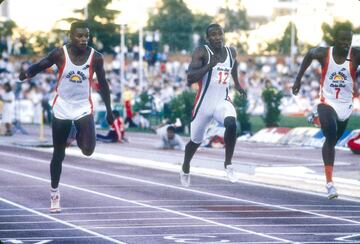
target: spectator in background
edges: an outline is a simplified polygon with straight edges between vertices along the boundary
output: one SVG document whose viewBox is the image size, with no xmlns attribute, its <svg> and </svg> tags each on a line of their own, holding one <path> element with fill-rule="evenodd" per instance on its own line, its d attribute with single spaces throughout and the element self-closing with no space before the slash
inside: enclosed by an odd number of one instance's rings
<svg viewBox="0 0 360 244">
<path fill-rule="evenodd" d="M 120 115 L 119 111 L 115 110 L 112 111 L 112 112 L 114 119 L 114 121 L 112 125 L 111 124 L 111 128 L 106 136 L 100 134 L 96 134 L 96 138 L 98 141 L 110 143 L 117 143 L 115 142 L 121 143 L 125 141 L 127 141 L 127 139 L 125 139 L 125 133 L 124 122 L 121 116 Z"/>
<path fill-rule="evenodd" d="M 6 128 L 5 135 L 7 136 L 11 136 L 12 134 L 12 124 L 14 117 L 14 109 L 15 95 L 9 82 L 8 82 L 4 84 L 4 93 L 1 95 L 0 99 L 2 100 L 3 104 L 2 119 L 2 123 L 4 123 Z"/>
<path fill-rule="evenodd" d="M 161 136 L 161 143 L 159 147 L 159 149 L 175 149 L 184 151 L 185 150 L 185 146 L 184 142 L 180 136 L 176 134 L 176 130 L 174 126 L 172 125 L 167 125 L 166 128 L 166 133 L 162 133 Z"/>
</svg>

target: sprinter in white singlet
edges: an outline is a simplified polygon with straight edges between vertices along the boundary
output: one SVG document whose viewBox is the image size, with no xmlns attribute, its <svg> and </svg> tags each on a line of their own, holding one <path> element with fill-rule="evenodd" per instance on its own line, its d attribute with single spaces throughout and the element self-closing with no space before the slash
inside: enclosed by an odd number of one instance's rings
<svg viewBox="0 0 360 244">
<path fill-rule="evenodd" d="M 231 162 L 236 141 L 236 111 L 228 96 L 229 90 L 229 84 L 233 79 L 235 88 L 241 95 L 246 96 L 245 92 L 241 87 L 238 80 L 236 54 L 235 49 L 224 46 L 224 33 L 222 27 L 217 24 L 212 24 L 207 27 L 206 34 L 208 45 L 198 47 L 193 53 L 191 62 L 188 69 L 188 84 L 198 83 L 199 88 L 195 100 L 190 128 L 190 141 L 186 146 L 184 160 L 180 174 L 181 183 L 186 187 L 190 185 L 190 162 L 197 149 L 200 145 L 204 138 L 205 131 L 213 118 L 225 127 L 224 142 L 225 140 L 225 158 L 224 167 L 228 177 L 234 183 L 237 177 L 234 172 Z"/>
<path fill-rule="evenodd" d="M 326 179 L 326 187 L 329 199 L 337 198 L 338 194 L 334 186 L 332 176 L 335 157 L 335 146 L 338 140 L 343 134 L 346 128 L 347 123 L 352 111 L 352 105 L 353 97 L 358 95 L 358 90 L 356 85 L 355 77 L 356 71 L 360 63 L 360 50 L 354 47 L 350 47 L 352 39 L 352 28 L 345 23 L 337 29 L 335 35 L 334 46 L 330 47 L 319 47 L 311 49 L 305 56 L 293 86 L 293 94 L 297 95 L 300 90 L 301 80 L 306 70 L 314 59 L 320 62 L 322 69 L 322 74 L 320 82 L 320 98 L 317 106 L 317 110 L 319 117 L 322 131 L 325 137 L 325 141 L 322 148 L 322 154 Z"/>
<path fill-rule="evenodd" d="M 110 125 L 114 122 L 110 101 L 110 94 L 108 85 L 106 81 L 102 55 L 92 48 L 88 46 L 89 34 L 89 29 L 85 22 L 75 22 L 71 24 L 70 33 L 70 42 L 61 48 L 57 48 L 52 51 L 44 58 L 38 62 L 30 66 L 27 70 L 20 73 L 19 78 L 21 80 L 30 79 L 40 72 L 50 67 L 55 64 L 59 69 L 58 83 L 56 89 L 57 94 L 53 103 L 53 110 L 52 133 L 54 150 L 50 166 L 51 182 L 51 203 L 50 212 L 60 212 L 60 193 L 58 189 L 67 140 L 73 121 L 77 131 L 76 137 L 77 143 L 83 154 L 89 156 L 94 152 L 96 139 L 95 138 L 95 129 L 90 91 L 90 85 L 93 75 L 95 71 L 99 83 L 100 93 L 105 104 L 107 112 L 107 120 Z"/>
</svg>

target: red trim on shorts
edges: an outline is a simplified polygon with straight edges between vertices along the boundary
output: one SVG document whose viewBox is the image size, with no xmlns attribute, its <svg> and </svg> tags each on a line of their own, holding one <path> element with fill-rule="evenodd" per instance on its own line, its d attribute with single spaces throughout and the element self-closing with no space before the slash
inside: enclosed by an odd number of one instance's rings
<svg viewBox="0 0 360 244">
<path fill-rule="evenodd" d="M 89 70 L 89 101 L 91 108 L 91 114 L 93 114 L 93 104 L 91 96 L 91 85 L 93 82 L 93 72 L 94 74 L 93 67 L 93 63 L 95 52 L 95 50 L 94 50 L 91 58 Z"/>
<path fill-rule="evenodd" d="M 322 73 L 320 83 L 320 102 L 325 102 L 325 98 L 322 93 L 323 86 L 325 78 L 328 68 L 330 57 L 330 55 L 332 55 L 330 52 L 331 48 L 328 48 L 328 54 L 325 60 L 324 67 L 322 67 Z"/>
<path fill-rule="evenodd" d="M 196 106 L 200 97 L 201 92 L 202 88 L 202 81 L 198 81 L 198 86 L 199 86 L 196 97 L 195 99 L 193 108 L 192 112 L 192 116 L 193 118 L 196 108 Z"/>
</svg>

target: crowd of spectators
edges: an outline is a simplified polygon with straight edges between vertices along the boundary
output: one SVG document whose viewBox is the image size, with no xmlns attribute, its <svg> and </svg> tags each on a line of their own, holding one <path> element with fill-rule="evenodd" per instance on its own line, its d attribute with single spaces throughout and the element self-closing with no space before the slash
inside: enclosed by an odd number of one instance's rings
<svg viewBox="0 0 360 244">
<path fill-rule="evenodd" d="M 121 68 L 119 55 L 110 56 L 106 57 L 105 69 L 111 92 L 113 103 L 124 111 L 122 115 L 127 126 L 150 127 L 149 122 L 142 116 L 141 111 L 132 111 L 130 116 L 124 105 L 132 107 L 139 98 L 141 93 L 145 92 L 151 97 L 152 104 L 150 110 L 160 112 L 168 105 L 172 98 L 189 88 L 186 83 L 186 71 L 189 59 L 180 55 L 176 58 L 165 53 L 160 53 L 153 51 L 147 51 L 144 58 L 143 67 L 143 80 L 139 81 L 139 48 L 135 46 L 131 49 L 127 50 L 123 82 L 121 82 L 120 73 Z M 281 107 L 282 113 L 289 114 L 307 113 L 311 110 L 318 97 L 321 68 L 319 64 L 314 61 L 304 77 L 300 96 L 292 96 L 291 89 L 295 74 L 303 57 L 298 57 L 293 65 L 287 57 L 258 57 L 240 57 L 239 64 L 239 77 L 241 84 L 248 92 L 249 112 L 258 115 L 263 113 L 264 108 L 261 96 L 262 90 L 269 86 L 283 92 L 284 96 Z M 32 61 L 24 61 L 8 58 L 5 54 L 0 60 L 0 95 L 4 92 L 3 85 L 8 82 L 12 85 L 18 105 L 15 119 L 30 123 L 39 123 L 42 113 L 47 124 L 51 121 L 51 102 L 55 92 L 57 73 L 56 67 L 52 67 L 27 82 L 21 83 L 17 79 L 19 71 L 30 65 Z M 98 94 L 94 91 L 93 100 L 96 110 L 100 111 L 104 109 Z M 132 117 L 131 123 L 127 123 L 126 117 Z M 359 110 L 359 104 L 355 104 L 355 109 Z M 92 87 L 96 88 L 96 80 Z"/>
</svg>

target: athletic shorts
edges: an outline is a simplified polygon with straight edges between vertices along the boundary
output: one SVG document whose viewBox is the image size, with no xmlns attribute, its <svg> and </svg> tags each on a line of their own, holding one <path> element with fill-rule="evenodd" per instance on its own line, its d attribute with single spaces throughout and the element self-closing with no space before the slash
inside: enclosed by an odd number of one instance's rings
<svg viewBox="0 0 360 244">
<path fill-rule="evenodd" d="M 77 120 L 92 113 L 93 112 L 91 103 L 90 103 L 88 99 L 81 101 L 72 102 L 68 102 L 63 99 L 59 96 L 57 96 L 54 101 L 53 108 L 53 113 L 55 117 L 55 118 L 65 120 Z"/>
<path fill-rule="evenodd" d="M 326 100 L 325 104 L 326 104 L 332 107 L 335 111 L 338 117 L 339 122 L 340 121 L 344 121 L 348 119 L 351 116 L 353 107 L 352 103 L 345 103 L 333 102 L 330 100 Z"/>
<path fill-rule="evenodd" d="M 206 130 L 212 119 L 216 120 L 219 124 L 224 125 L 224 119 L 227 117 L 236 117 L 236 113 L 235 109 L 233 105 L 230 101 L 226 100 L 221 100 L 223 101 L 219 102 L 215 108 L 208 108 L 204 103 L 199 109 L 195 116 L 191 122 L 190 127 L 190 137 L 192 142 L 199 144 L 203 141 Z"/>
</svg>

